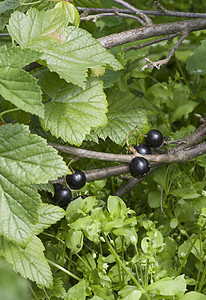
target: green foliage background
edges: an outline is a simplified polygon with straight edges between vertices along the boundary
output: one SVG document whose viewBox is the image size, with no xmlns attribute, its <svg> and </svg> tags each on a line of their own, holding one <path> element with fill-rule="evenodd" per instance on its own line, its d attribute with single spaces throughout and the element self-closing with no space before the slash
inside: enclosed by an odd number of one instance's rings
<svg viewBox="0 0 206 300">
<path fill-rule="evenodd" d="M 194 113 L 205 113 L 205 80 L 206 66 L 205 55 L 206 47 L 204 30 L 190 34 L 167 65 L 158 70 L 141 70 L 147 56 L 153 61 L 166 57 L 176 40 L 169 45 L 164 42 L 135 51 L 124 52 L 125 45 L 107 51 L 96 40 L 103 36 L 137 27 L 136 20 L 117 17 L 105 17 L 93 22 L 81 22 L 76 6 L 89 7 L 113 7 L 115 2 L 108 0 L 85 0 L 68 2 L 0 0 L 0 29 L 2 33 L 9 32 L 10 37 L 0 37 L 0 258 L 0 278 L 6 277 L 0 280 L 0 299 L 30 299 L 105 300 L 161 299 L 200 300 L 206 299 L 206 239 L 206 198 L 205 155 L 184 163 L 172 164 L 165 179 L 167 166 L 162 166 L 122 199 L 111 195 L 125 182 L 123 178 L 115 177 L 88 183 L 78 193 L 78 197 L 70 203 L 66 211 L 53 204 L 47 192 L 53 193 L 52 181 L 69 173 L 68 165 L 73 158 L 53 149 L 47 142 L 78 146 L 85 149 L 111 153 L 126 153 L 126 138 L 129 132 L 135 128 L 142 134 L 146 134 L 150 128 L 157 128 L 166 136 L 179 139 L 193 132 L 200 124 Z M 205 12 L 206 8 L 202 1 L 177 1 L 161 2 L 167 9 L 187 11 Z M 82 158 L 72 163 L 72 167 L 88 170 L 116 165 Z M 154 1 L 129 1 L 138 8 L 151 9 Z M 174 21 L 173 17 L 152 17 L 155 23 Z M 29 72 L 24 67 L 36 61 L 40 64 Z M 130 136 L 130 142 L 135 143 L 137 138 L 135 134 Z M 8 287 L 11 280 L 15 282 L 13 290 Z M 163 201 L 164 215 L 160 208 L 161 196 Z M 83 200 L 82 195 L 90 196 Z M 126 46 L 131 46 L 138 43 L 131 43 Z"/>
</svg>

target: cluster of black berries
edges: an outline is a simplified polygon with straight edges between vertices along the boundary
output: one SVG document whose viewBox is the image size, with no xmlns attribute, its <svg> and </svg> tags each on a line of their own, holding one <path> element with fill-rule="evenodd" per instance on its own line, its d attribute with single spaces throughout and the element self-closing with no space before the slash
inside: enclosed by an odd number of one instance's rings
<svg viewBox="0 0 206 300">
<path fill-rule="evenodd" d="M 143 155 L 152 154 L 152 152 L 151 148 L 156 148 L 161 146 L 163 142 L 163 136 L 161 132 L 157 130 L 150 130 L 146 135 L 145 140 L 146 144 L 139 144 L 138 146 L 134 146 L 137 152 Z M 142 157 L 136 157 L 130 161 L 129 165 L 129 169 L 132 176 L 137 178 L 146 175 L 150 170 L 150 166 L 148 160 Z"/>
<path fill-rule="evenodd" d="M 78 170 L 74 170 L 74 171 L 71 175 L 67 175 L 66 178 L 67 185 L 70 187 L 64 187 L 63 185 L 58 183 L 54 184 L 54 195 L 52 198 L 53 202 L 57 203 L 56 204 L 64 209 L 66 209 L 69 203 L 73 199 L 72 197 L 72 193 L 70 189 L 77 190 L 81 189 L 85 184 L 86 182 L 86 177 L 84 173 L 82 171 Z"/>
</svg>

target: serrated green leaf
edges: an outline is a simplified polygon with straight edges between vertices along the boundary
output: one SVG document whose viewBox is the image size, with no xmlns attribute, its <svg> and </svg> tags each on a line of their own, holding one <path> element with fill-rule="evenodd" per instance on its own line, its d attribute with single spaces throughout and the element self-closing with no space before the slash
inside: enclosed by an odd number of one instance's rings
<svg viewBox="0 0 206 300">
<path fill-rule="evenodd" d="M 201 41 L 201 45 L 194 53 L 190 58 L 188 62 L 187 61 L 187 66 L 186 66 L 188 71 L 190 72 L 202 74 L 206 74 L 206 58 L 205 54 L 206 48 L 206 41 Z"/>
<path fill-rule="evenodd" d="M 17 11 L 13 13 L 9 21 L 8 30 L 11 36 L 24 48 L 31 48 L 42 52 L 41 60 L 42 64 L 46 64 L 50 70 L 56 72 L 67 81 L 85 88 L 86 83 L 85 82 L 88 68 L 99 66 L 104 67 L 108 67 L 114 70 L 118 70 L 122 68 L 122 65 L 86 31 L 82 29 L 71 26 L 68 27 L 66 21 L 66 14 L 57 5 L 54 9 L 46 11 L 38 11 L 37 9 L 33 8 L 28 11 L 26 15 Z"/>
<path fill-rule="evenodd" d="M 30 63 L 37 60 L 40 57 L 41 53 L 37 51 L 28 49 L 22 49 L 18 47 L 11 47 L 7 48 L 5 45 L 0 47 L 0 68 L 7 67 L 17 68 L 21 68 Z"/>
<path fill-rule="evenodd" d="M 30 134 L 28 126 L 17 124 L 14 125 L 8 124 L 0 127 L 0 170 L 2 170 L 2 175 L 4 178 L 4 171 L 8 171 L 8 179 L 12 178 L 12 176 L 16 177 L 16 181 L 20 180 L 21 183 L 46 183 L 50 180 L 54 180 L 60 176 L 68 174 L 68 169 L 66 165 L 63 161 L 61 157 L 57 155 L 57 151 L 51 147 L 47 145 L 45 140 L 38 136 L 34 134 Z"/>
<path fill-rule="evenodd" d="M 99 128 L 91 133 L 96 135 L 104 140 L 108 137 L 116 143 L 121 145 L 125 143 L 127 135 L 130 131 L 136 127 L 141 132 L 146 132 L 149 130 L 149 126 L 147 117 L 146 113 L 142 108 L 142 103 L 143 99 L 138 98 L 130 93 L 117 91 L 113 91 L 109 93 L 107 98 L 109 106 L 108 107 L 108 111 L 107 115 L 108 119 L 108 126 Z"/>
<path fill-rule="evenodd" d="M 61 208 L 57 206 L 51 205 L 44 203 L 42 203 L 38 211 L 39 215 L 39 220 L 37 224 L 35 224 L 33 232 L 34 235 L 38 235 L 40 233 L 45 229 L 49 227 L 53 224 L 54 224 L 65 216 L 65 211 Z"/>
<path fill-rule="evenodd" d="M 101 4 L 99 0 L 74 0 L 74 4 L 77 6 L 84 7 L 97 7 L 97 8 L 101 7 Z"/>
<path fill-rule="evenodd" d="M 38 215 L 37 211 L 40 205 L 40 197 L 35 188 L 25 183 L 21 184 L 19 181 L 19 178 L 15 179 L 15 175 L 12 176 L 8 173 L 9 169 L 2 168 L 2 164 L 1 163 L 0 186 L 0 233 L 6 236 L 8 240 L 16 241 L 19 244 L 25 244 L 33 234 L 32 230 L 34 225 L 38 220 Z"/>
<path fill-rule="evenodd" d="M 23 110 L 39 116 L 43 117 L 44 113 L 44 108 L 42 103 L 41 94 L 41 90 L 37 84 L 37 80 L 32 76 L 28 73 L 21 69 L 23 67 L 27 64 L 38 59 L 40 55 L 39 52 L 28 49 L 21 49 L 17 47 L 10 47 L 8 50 L 6 46 L 2 46 L 0 49 L 0 92 L 3 97 L 18 107 Z"/>
<path fill-rule="evenodd" d="M 53 299 L 66 299 L 66 292 L 63 285 L 65 285 L 64 284 L 62 280 L 61 274 L 55 273 L 53 277 L 53 288 L 51 289 L 46 289 L 46 292 L 49 297 Z M 38 300 L 45 300 L 45 290 L 40 289 L 36 289 L 38 288 L 34 286 L 33 289 Z"/>
<path fill-rule="evenodd" d="M 37 115 L 43 117 L 44 113 L 44 109 L 43 105 L 41 101 L 41 92 L 40 88 L 36 85 L 37 80 L 32 76 L 23 70 L 15 68 L 3 67 L 5 68 L 0 68 L 0 87 L 1 95 L 7 100 L 14 104 L 18 107 L 23 110 Z"/>
<path fill-rule="evenodd" d="M 43 72 L 40 78 L 39 83 L 44 91 L 48 94 L 52 101 L 45 103 L 45 117 L 41 121 L 43 128 L 50 131 L 55 137 L 60 137 L 71 144 L 80 145 L 84 139 L 85 135 L 89 133 L 92 127 L 104 126 L 107 122 L 106 114 L 107 110 L 107 104 L 106 97 L 103 91 L 102 82 L 96 78 L 89 78 L 87 82 L 84 90 L 65 81 L 59 78 L 57 74 L 47 72 Z"/>
<path fill-rule="evenodd" d="M 28 127 L 24 125 L 16 124 L 14 125 L 8 124 L 0 127 L 0 220 L 0 233 L 6 236 L 10 240 L 15 241 L 19 244 L 25 244 L 32 235 L 34 227 L 38 220 L 38 211 L 40 204 L 40 197 L 33 183 L 47 182 L 49 180 L 55 179 L 59 176 L 64 175 L 68 172 L 65 164 L 63 163 L 62 158 L 57 155 L 57 151 L 51 147 L 46 145 L 46 141 L 38 136 L 30 134 Z M 59 215 L 56 216 L 58 219 Z"/>
<path fill-rule="evenodd" d="M 45 250 L 43 245 L 40 239 L 34 236 L 29 242 L 25 249 L 13 243 L 8 241 L 2 237 L 0 237 L 0 246 L 2 254 L 8 262 L 12 264 L 15 271 L 20 273 L 23 277 L 35 282 L 42 287 L 52 288 L 52 274 L 50 268 L 46 259 L 43 252 Z"/>
</svg>

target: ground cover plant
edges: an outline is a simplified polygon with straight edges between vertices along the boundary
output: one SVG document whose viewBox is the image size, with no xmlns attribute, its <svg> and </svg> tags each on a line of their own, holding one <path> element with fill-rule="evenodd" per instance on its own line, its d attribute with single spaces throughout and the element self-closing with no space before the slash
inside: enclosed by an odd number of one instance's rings
<svg viewBox="0 0 206 300">
<path fill-rule="evenodd" d="M 0 262 L 0 299 L 11 299 L 123 300 L 154 299 L 201 300 L 206 299 L 206 143 L 205 84 L 206 62 L 206 3 L 199 1 L 145 1 L 101 0 L 45 1 L 0 0 Z"/>
</svg>

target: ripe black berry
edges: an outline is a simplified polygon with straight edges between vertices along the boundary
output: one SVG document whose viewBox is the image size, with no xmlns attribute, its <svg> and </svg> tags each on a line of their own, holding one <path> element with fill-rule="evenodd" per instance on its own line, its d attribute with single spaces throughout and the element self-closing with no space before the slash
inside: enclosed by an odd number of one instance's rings
<svg viewBox="0 0 206 300">
<path fill-rule="evenodd" d="M 151 149 L 148 145 L 141 143 L 139 145 L 135 145 L 134 147 L 138 153 L 143 154 L 141 155 L 152 154 L 152 150 Z"/>
<path fill-rule="evenodd" d="M 66 208 L 71 200 L 72 200 L 72 194 L 69 188 L 63 186 L 63 185 L 56 183 L 58 184 L 54 184 L 54 197 L 52 199 L 55 203 L 64 209 L 66 209 Z"/>
<path fill-rule="evenodd" d="M 156 148 L 162 145 L 163 141 L 163 136 L 161 132 L 157 130 L 150 130 L 147 134 L 145 140 L 148 146 L 153 147 L 151 148 Z"/>
<path fill-rule="evenodd" d="M 86 177 L 84 173 L 82 171 L 78 170 L 74 170 L 74 171 L 71 175 L 67 175 L 66 177 L 66 181 L 68 185 L 71 189 L 77 190 L 82 188 L 85 185 L 86 181 Z"/>
<path fill-rule="evenodd" d="M 140 177 L 145 175 L 149 172 L 150 168 L 149 163 L 145 158 L 141 157 L 136 157 L 132 159 L 129 164 L 129 168 L 130 172 L 133 177 Z"/>
</svg>

